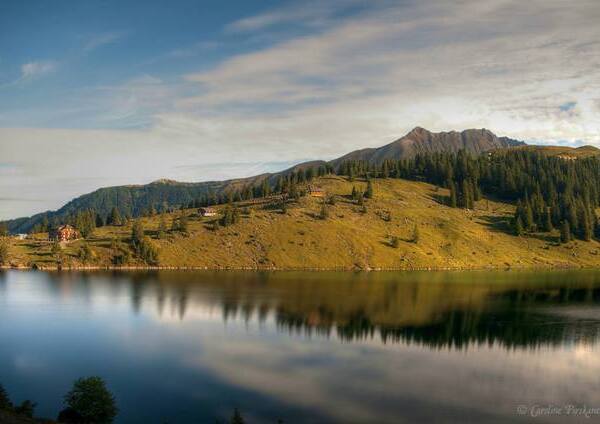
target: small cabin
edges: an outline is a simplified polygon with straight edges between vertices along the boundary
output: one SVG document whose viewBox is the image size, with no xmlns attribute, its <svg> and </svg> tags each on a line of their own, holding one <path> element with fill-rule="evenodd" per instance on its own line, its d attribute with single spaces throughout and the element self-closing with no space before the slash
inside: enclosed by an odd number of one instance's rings
<svg viewBox="0 0 600 424">
<path fill-rule="evenodd" d="M 313 186 L 309 186 L 308 189 L 308 194 L 312 197 L 325 197 L 325 191 L 321 188 Z"/>
<path fill-rule="evenodd" d="M 72 240 L 79 238 L 79 233 L 73 226 L 66 224 L 68 225 L 64 225 L 57 227 L 59 228 L 54 229 L 49 232 L 49 238 L 52 240 L 58 241 L 60 242 Z"/>
<path fill-rule="evenodd" d="M 199 208 L 199 214 L 203 217 L 210 217 L 215 216 L 217 215 L 217 211 L 215 209 L 206 207 L 202 207 L 204 208 Z"/>
</svg>

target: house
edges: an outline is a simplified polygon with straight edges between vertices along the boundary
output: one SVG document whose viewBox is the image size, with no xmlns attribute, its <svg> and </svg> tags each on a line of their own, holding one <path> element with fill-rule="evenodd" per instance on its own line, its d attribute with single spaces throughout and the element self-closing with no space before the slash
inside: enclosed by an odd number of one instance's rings
<svg viewBox="0 0 600 424">
<path fill-rule="evenodd" d="M 321 188 L 312 186 L 308 186 L 308 192 L 311 197 L 325 197 L 325 191 Z"/>
<path fill-rule="evenodd" d="M 204 208 L 199 208 L 199 214 L 203 217 L 210 217 L 215 216 L 217 215 L 217 211 L 215 209 L 207 207 L 202 207 Z"/>
<path fill-rule="evenodd" d="M 68 225 L 62 225 L 55 229 L 49 230 L 49 239 L 61 242 L 66 241 L 72 240 L 76 239 L 80 237 L 79 233 L 73 226 L 66 224 Z"/>
</svg>

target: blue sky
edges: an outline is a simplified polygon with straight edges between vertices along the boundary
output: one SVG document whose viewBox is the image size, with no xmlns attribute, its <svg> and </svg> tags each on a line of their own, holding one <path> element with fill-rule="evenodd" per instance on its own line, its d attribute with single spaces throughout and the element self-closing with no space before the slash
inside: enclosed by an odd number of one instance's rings
<svg viewBox="0 0 600 424">
<path fill-rule="evenodd" d="M 436 131 L 486 127 L 499 134 L 527 140 L 576 145 L 600 143 L 600 3 L 594 0 L 562 1 L 467 0 L 460 2 L 403 0 L 303 2 L 121 1 L 4 1 L 0 3 L 0 220 L 59 207 L 73 197 L 103 186 L 147 182 L 160 178 L 194 181 L 242 176 L 279 169 L 305 159 L 334 157 L 354 149 L 384 145 L 418 125 Z"/>
</svg>

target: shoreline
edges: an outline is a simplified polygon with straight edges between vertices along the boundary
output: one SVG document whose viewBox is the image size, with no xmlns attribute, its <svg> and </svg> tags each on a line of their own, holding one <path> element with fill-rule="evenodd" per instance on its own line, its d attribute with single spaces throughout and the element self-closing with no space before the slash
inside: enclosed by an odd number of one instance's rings
<svg viewBox="0 0 600 424">
<path fill-rule="evenodd" d="M 129 266 L 72 266 L 68 267 L 48 266 L 22 266 L 0 265 L 0 270 L 7 270 L 28 271 L 33 270 L 46 272 L 67 271 L 78 271 L 82 272 L 89 271 L 164 271 L 168 270 L 177 271 L 251 271 L 255 272 L 274 271 L 337 272 L 397 272 L 430 271 L 434 272 L 445 271 L 508 271 L 539 270 L 592 270 L 596 269 L 600 270 L 600 264 L 596 266 L 576 265 L 566 265 L 547 266 L 526 265 L 514 266 L 459 267 L 425 267 L 403 268 L 371 267 L 364 268 L 348 267 L 325 268 L 303 267 L 234 267 L 224 266 L 220 267 L 194 266 L 143 266 L 139 265 Z"/>
</svg>

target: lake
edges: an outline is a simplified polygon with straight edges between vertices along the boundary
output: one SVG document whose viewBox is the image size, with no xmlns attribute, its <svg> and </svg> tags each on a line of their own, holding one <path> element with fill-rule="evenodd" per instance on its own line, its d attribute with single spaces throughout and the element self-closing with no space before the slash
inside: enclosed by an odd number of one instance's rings
<svg viewBox="0 0 600 424">
<path fill-rule="evenodd" d="M 106 381 L 120 408 L 117 423 L 211 423 L 228 418 L 237 406 L 248 423 L 327 423 L 470 422 L 528 421 L 543 422 L 587 421 L 567 406 L 600 408 L 600 271 L 396 272 L 348 273 L 338 272 L 219 272 L 164 271 L 138 273 L 5 271 L 0 273 L 0 381 L 15 402 L 30 398 L 38 403 L 36 415 L 54 418 L 62 406 L 62 398 L 77 377 L 99 375 Z M 563 407 L 561 414 L 543 407 Z"/>
</svg>

